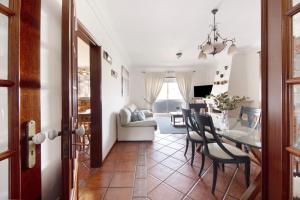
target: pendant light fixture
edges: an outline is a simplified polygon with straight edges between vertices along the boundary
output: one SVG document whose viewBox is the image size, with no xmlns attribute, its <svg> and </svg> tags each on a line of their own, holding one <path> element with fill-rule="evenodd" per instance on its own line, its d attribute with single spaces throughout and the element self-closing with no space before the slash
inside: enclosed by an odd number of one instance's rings
<svg viewBox="0 0 300 200">
<path fill-rule="evenodd" d="M 237 48 L 235 44 L 235 39 L 228 39 L 221 36 L 218 29 L 216 22 L 216 14 L 218 11 L 218 9 L 214 9 L 211 11 L 213 15 L 213 25 L 211 25 L 211 30 L 207 38 L 203 43 L 199 45 L 200 54 L 199 55 L 199 59 L 205 59 L 207 58 L 207 54 L 215 55 L 223 51 L 230 42 L 231 44 L 228 49 L 228 53 L 229 55 L 233 55 L 237 50 Z"/>
</svg>

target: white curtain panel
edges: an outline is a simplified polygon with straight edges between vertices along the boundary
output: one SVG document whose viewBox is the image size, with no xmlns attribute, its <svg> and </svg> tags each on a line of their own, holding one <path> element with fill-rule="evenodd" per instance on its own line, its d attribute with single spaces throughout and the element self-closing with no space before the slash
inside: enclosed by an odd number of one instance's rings
<svg viewBox="0 0 300 200">
<path fill-rule="evenodd" d="M 191 72 L 176 72 L 176 80 L 181 94 L 185 102 L 187 107 L 188 107 L 190 100 L 191 96 L 190 96 L 192 88 L 193 77 L 193 73 Z"/>
<path fill-rule="evenodd" d="M 149 108 L 151 109 L 159 94 L 163 85 L 164 79 L 164 73 L 154 72 L 150 73 L 146 73 L 145 78 L 145 100 L 148 104 Z"/>
</svg>

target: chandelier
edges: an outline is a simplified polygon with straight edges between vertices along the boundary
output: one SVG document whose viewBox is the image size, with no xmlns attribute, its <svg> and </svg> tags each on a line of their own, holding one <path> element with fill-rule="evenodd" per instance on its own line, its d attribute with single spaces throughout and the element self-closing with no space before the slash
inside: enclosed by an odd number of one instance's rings
<svg viewBox="0 0 300 200">
<path fill-rule="evenodd" d="M 218 11 L 218 9 L 214 9 L 211 11 L 214 17 L 213 20 L 213 25 L 210 26 L 211 30 L 206 40 L 200 45 L 199 46 L 200 53 L 199 55 L 199 59 L 205 59 L 207 58 L 207 54 L 215 55 L 223 51 L 229 42 L 230 43 L 231 43 L 230 47 L 228 49 L 228 54 L 231 55 L 235 53 L 237 49 L 236 45 L 235 44 L 235 39 L 228 39 L 221 36 L 219 32 L 218 27 L 216 23 L 216 14 Z"/>
</svg>

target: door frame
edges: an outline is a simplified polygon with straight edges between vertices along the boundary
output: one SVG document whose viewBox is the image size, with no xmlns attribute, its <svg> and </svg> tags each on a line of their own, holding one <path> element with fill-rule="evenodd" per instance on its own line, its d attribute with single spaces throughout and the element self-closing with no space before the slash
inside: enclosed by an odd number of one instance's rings
<svg viewBox="0 0 300 200">
<path fill-rule="evenodd" d="M 72 72 L 74 59 L 72 56 L 74 46 L 73 41 L 74 43 L 75 14 L 75 10 L 74 0 L 62 0 L 62 44 L 62 69 L 61 73 L 62 79 L 62 110 L 61 133 L 61 147 L 62 169 L 62 200 L 69 200 L 72 195 L 72 189 L 74 188 L 73 171 L 73 161 L 74 161 L 72 148 L 73 136 L 72 138 L 73 124 L 73 109 L 72 104 L 73 99 L 71 98 L 73 93 Z"/>
<path fill-rule="evenodd" d="M 261 53 L 262 75 L 262 157 L 263 161 L 262 166 L 262 199 L 289 199 L 291 190 L 289 152 L 285 149 L 290 145 L 289 134 L 289 109 L 288 105 L 290 100 L 287 89 L 287 75 L 289 62 L 290 58 L 288 53 L 290 45 L 288 38 L 290 33 L 289 27 L 289 23 L 286 17 L 290 2 L 285 0 L 262 0 L 261 9 L 262 7 L 262 26 L 261 39 L 262 49 Z"/>
<path fill-rule="evenodd" d="M 74 180 L 74 160 L 76 156 L 76 141 L 73 133 L 77 125 L 77 46 L 77 29 L 81 33 L 83 38 L 88 39 L 89 43 L 93 43 L 91 50 L 91 85 L 94 89 L 91 89 L 91 99 L 95 102 L 91 106 L 91 117 L 92 123 L 96 126 L 92 126 L 92 130 L 99 134 L 91 134 L 91 152 L 93 152 L 91 155 L 91 167 L 100 167 L 102 163 L 102 116 L 101 81 L 101 48 L 81 23 L 77 21 L 75 9 L 75 0 L 62 0 L 62 72 L 62 109 L 61 136 L 62 141 L 61 145 L 62 163 L 62 199 L 67 200 L 71 198 L 75 198 L 73 190 L 76 186 Z"/>
<path fill-rule="evenodd" d="M 102 163 L 102 81 L 101 83 L 102 77 L 102 69 L 101 71 L 102 64 L 101 47 L 96 41 L 86 27 L 77 19 L 77 28 L 76 35 L 80 38 L 90 46 L 90 83 L 91 95 L 90 99 L 91 109 L 91 130 L 90 163 L 90 167 L 95 168 L 100 167 Z"/>
</svg>

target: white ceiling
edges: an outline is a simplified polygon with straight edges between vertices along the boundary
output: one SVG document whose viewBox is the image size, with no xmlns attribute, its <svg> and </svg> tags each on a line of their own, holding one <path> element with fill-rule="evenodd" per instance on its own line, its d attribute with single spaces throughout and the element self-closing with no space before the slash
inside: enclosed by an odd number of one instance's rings
<svg viewBox="0 0 300 200">
<path fill-rule="evenodd" d="M 251 47 L 260 47 L 260 0 L 159 0 L 93 0 L 102 15 L 118 38 L 121 44 L 128 54 L 133 66 L 142 68 L 147 67 L 171 67 L 194 66 L 206 63 L 212 61 L 212 58 L 205 61 L 198 59 L 198 44 L 206 38 L 209 31 L 209 25 L 212 24 L 212 17 L 211 10 L 215 7 L 219 7 L 219 11 L 217 17 L 221 34 L 225 37 L 236 37 L 238 47 L 246 48 Z M 182 59 L 177 59 L 175 55 L 180 49 L 183 53 Z"/>
</svg>

